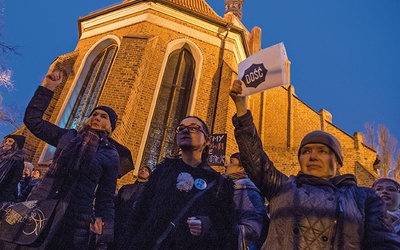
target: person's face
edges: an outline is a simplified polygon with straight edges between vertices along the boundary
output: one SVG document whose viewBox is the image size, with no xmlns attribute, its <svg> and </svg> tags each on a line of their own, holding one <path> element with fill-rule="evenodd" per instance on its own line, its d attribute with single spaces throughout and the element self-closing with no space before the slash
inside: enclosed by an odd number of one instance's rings
<svg viewBox="0 0 400 250">
<path fill-rule="evenodd" d="M 388 180 L 381 180 L 374 188 L 376 192 L 382 199 L 385 203 L 385 205 L 386 209 L 390 211 L 394 211 L 400 208 L 400 193 L 393 182 Z"/>
<path fill-rule="evenodd" d="M 138 173 L 138 177 L 142 179 L 148 179 L 150 174 L 149 170 L 145 167 L 141 167 L 143 168 L 140 168 Z"/>
<path fill-rule="evenodd" d="M 35 179 L 40 178 L 40 172 L 37 170 L 33 170 L 31 176 L 31 177 Z"/>
<path fill-rule="evenodd" d="M 15 141 L 13 138 L 7 137 L 9 138 L 5 138 L 2 143 L 2 147 L 6 149 L 11 149 L 12 145 L 16 142 Z"/>
<path fill-rule="evenodd" d="M 25 167 L 24 170 L 23 174 L 26 176 L 31 176 L 31 172 L 29 168 L 27 167 Z"/>
<path fill-rule="evenodd" d="M 94 129 L 102 130 L 111 131 L 111 123 L 108 115 L 107 112 L 103 111 L 104 110 L 96 109 L 92 114 L 90 118 L 90 127 Z"/>
<path fill-rule="evenodd" d="M 176 129 L 177 136 L 176 138 L 178 146 L 184 151 L 187 149 L 197 150 L 202 151 L 209 143 L 209 138 L 206 136 L 201 123 L 198 119 L 191 117 L 189 118 L 185 118 Z"/>
<path fill-rule="evenodd" d="M 230 162 L 229 163 L 225 165 L 225 173 L 226 175 L 234 173 L 240 172 L 244 169 L 243 168 L 240 164 L 239 160 L 236 158 L 230 158 Z"/>
<path fill-rule="evenodd" d="M 300 151 L 299 161 L 301 169 L 303 173 L 311 175 L 325 179 L 329 179 L 335 176 L 337 171 L 340 166 L 337 161 L 336 157 L 334 153 L 330 148 L 323 144 L 316 143 L 314 144 L 307 144 L 302 147 Z"/>
</svg>

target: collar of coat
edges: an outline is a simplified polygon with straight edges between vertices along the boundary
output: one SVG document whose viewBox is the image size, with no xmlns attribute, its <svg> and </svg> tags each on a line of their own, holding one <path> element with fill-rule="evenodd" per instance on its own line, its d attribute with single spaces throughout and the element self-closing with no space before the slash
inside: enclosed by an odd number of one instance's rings
<svg viewBox="0 0 400 250">
<path fill-rule="evenodd" d="M 328 180 L 318 177 L 306 174 L 305 174 L 301 172 L 297 175 L 297 186 L 302 186 L 300 185 L 306 184 L 316 186 L 329 186 L 336 190 L 338 188 L 348 186 L 357 186 L 357 181 L 355 176 L 351 174 L 345 174 L 337 176 L 334 177 Z"/>
</svg>

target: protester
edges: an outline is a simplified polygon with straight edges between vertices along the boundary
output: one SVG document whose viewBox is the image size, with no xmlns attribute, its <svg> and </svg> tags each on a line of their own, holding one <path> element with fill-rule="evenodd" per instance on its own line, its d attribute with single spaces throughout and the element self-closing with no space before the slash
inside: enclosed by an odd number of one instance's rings
<svg viewBox="0 0 400 250">
<path fill-rule="evenodd" d="M 41 176 L 41 171 L 38 169 L 34 169 L 32 172 L 32 176 L 31 174 L 32 179 L 39 180 Z"/>
<path fill-rule="evenodd" d="M 270 223 L 267 239 L 262 249 L 400 249 L 399 237 L 388 228 L 384 221 L 384 209 L 382 199 L 370 188 L 357 186 L 356 177 L 350 174 L 341 175 L 339 171 L 343 164 L 343 158 L 341 146 L 338 140 L 330 134 L 323 131 L 314 131 L 308 134 L 302 139 L 298 152 L 300 171 L 297 175 L 288 177 L 278 170 L 263 150 L 263 146 L 256 130 L 251 113 L 246 107 L 246 97 L 238 95 L 242 92 L 242 84 L 241 80 L 235 80 L 230 91 L 230 95 L 235 104 L 237 113 L 233 118 L 233 123 L 235 127 L 235 135 L 239 148 L 242 162 L 250 178 L 269 201 Z"/>
<path fill-rule="evenodd" d="M 386 220 L 389 225 L 393 226 L 395 232 L 400 236 L 400 184 L 396 180 L 388 178 L 379 178 L 373 183 L 373 187 L 377 194 L 381 197 L 385 204 L 385 207 L 387 212 L 386 216 Z"/>
<path fill-rule="evenodd" d="M 36 169 L 33 169 L 31 176 L 28 183 L 25 187 L 21 189 L 20 195 L 18 196 L 18 200 L 19 202 L 26 201 L 27 198 L 30 193 L 35 186 L 37 186 L 37 185 L 41 179 L 41 177 L 40 179 L 41 174 L 40 170 Z"/>
<path fill-rule="evenodd" d="M 208 153 L 210 141 L 208 127 L 199 117 L 189 116 L 182 120 L 176 131 L 176 142 L 181 151 L 180 156 L 174 159 L 167 158 L 157 165 L 150 177 L 142 194 L 136 204 L 133 218 L 131 222 L 133 228 L 124 249 L 231 249 L 231 245 L 233 230 L 233 182 L 211 168 L 208 163 Z M 185 213 L 184 209 L 187 204 L 191 205 Z M 196 201 L 191 199 L 197 197 Z M 184 214 L 178 217 L 180 213 Z"/>
<path fill-rule="evenodd" d="M 21 178 L 24 168 L 24 153 L 23 149 L 25 141 L 25 136 L 19 135 L 12 134 L 5 136 L 0 149 L 0 203 L 5 202 L 13 202 L 17 200 L 18 192 L 18 184 Z"/>
<path fill-rule="evenodd" d="M 113 241 L 114 215 L 114 205 L 117 175 L 119 164 L 119 155 L 114 145 L 110 142 L 109 137 L 116 125 L 117 115 L 112 108 L 104 106 L 99 106 L 93 109 L 88 119 L 82 124 L 82 128 L 78 131 L 74 129 L 63 129 L 41 118 L 49 105 L 53 95 L 53 90 L 63 81 L 64 73 L 59 70 L 55 70 L 46 76 L 43 86 L 39 86 L 28 106 L 25 113 L 24 122 L 27 128 L 38 138 L 56 147 L 53 161 L 45 175 L 28 197 L 28 200 L 34 200 L 59 199 L 69 204 L 61 223 L 62 227 L 58 227 L 53 223 L 49 234 L 46 239 L 47 249 L 88 249 L 90 230 L 97 234 L 97 245 L 105 246 Z M 96 214 L 93 219 L 93 210 Z"/>
<path fill-rule="evenodd" d="M 24 164 L 23 176 L 22 177 L 18 184 L 18 196 L 17 200 L 18 202 L 27 200 L 25 199 L 28 197 L 22 194 L 22 193 L 28 186 L 31 179 L 31 175 L 34 167 L 32 163 L 28 162 L 25 161 Z"/>
<path fill-rule="evenodd" d="M 125 237 L 129 231 L 129 220 L 132 216 L 133 208 L 144 188 L 152 171 L 149 166 L 144 166 L 139 169 L 137 179 L 133 184 L 128 184 L 121 187 L 118 192 L 115 205 L 115 225 L 114 229 L 115 235 L 115 239 L 114 248 L 119 248 L 118 246 L 122 243 L 126 241 Z"/>
<path fill-rule="evenodd" d="M 235 153 L 230 156 L 230 163 L 225 166 L 225 174 L 234 181 L 234 190 L 235 215 L 236 233 L 238 240 L 238 250 L 253 250 L 260 249 L 266 238 L 269 224 L 269 220 L 266 205 L 260 191 L 249 178 L 242 165 L 239 153 Z"/>
</svg>

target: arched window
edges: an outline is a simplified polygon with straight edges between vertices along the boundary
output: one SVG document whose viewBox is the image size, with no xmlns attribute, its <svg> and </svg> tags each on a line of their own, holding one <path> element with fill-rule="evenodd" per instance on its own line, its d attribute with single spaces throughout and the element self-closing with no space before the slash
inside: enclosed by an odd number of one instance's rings
<svg viewBox="0 0 400 250">
<path fill-rule="evenodd" d="M 115 44 L 110 44 L 99 51 L 99 52 L 92 60 L 86 61 L 88 69 L 83 71 L 88 73 L 85 75 L 81 75 L 83 80 L 78 82 L 78 83 L 74 88 L 68 101 L 58 124 L 59 127 L 72 128 L 78 129 L 81 122 L 87 119 L 92 109 L 97 105 L 100 95 L 116 54 L 118 46 Z M 40 159 L 40 163 L 51 163 L 55 149 L 54 147 L 47 145 Z"/>
<path fill-rule="evenodd" d="M 169 55 L 162 80 L 158 96 L 147 139 L 141 164 L 142 166 L 146 165 L 154 168 L 158 162 L 165 157 L 170 157 L 175 155 L 178 149 L 175 143 L 175 129 L 183 118 L 186 117 L 193 84 L 195 65 L 195 61 L 187 45 L 179 49 L 174 51 Z"/>
<path fill-rule="evenodd" d="M 94 60 L 91 65 L 87 75 L 83 83 L 78 95 L 73 97 L 76 101 L 70 116 L 66 125 L 67 128 L 77 128 L 81 122 L 87 119 L 92 109 L 97 106 L 98 101 L 106 79 L 112 64 L 114 58 L 116 53 L 117 47 L 116 45 L 110 45 L 101 51 L 101 52 Z"/>
</svg>

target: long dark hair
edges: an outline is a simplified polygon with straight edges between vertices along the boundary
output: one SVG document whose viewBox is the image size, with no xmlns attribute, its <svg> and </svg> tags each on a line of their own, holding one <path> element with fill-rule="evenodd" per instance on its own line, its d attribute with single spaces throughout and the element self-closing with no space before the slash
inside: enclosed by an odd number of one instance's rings
<svg viewBox="0 0 400 250">
<path fill-rule="evenodd" d="M 16 142 L 15 142 L 11 145 L 11 149 L 7 150 L 4 150 L 2 146 L 0 148 L 0 160 L 8 159 L 15 155 L 20 149 L 18 147 Z"/>
<path fill-rule="evenodd" d="M 183 120 L 189 118 L 194 118 L 200 121 L 202 125 L 202 128 L 206 137 L 207 141 L 208 140 L 210 135 L 208 126 L 207 125 L 202 119 L 196 116 L 186 116 Z M 208 145 L 203 149 L 201 159 L 203 163 L 207 163 L 208 165 L 209 149 L 209 145 Z"/>
</svg>

